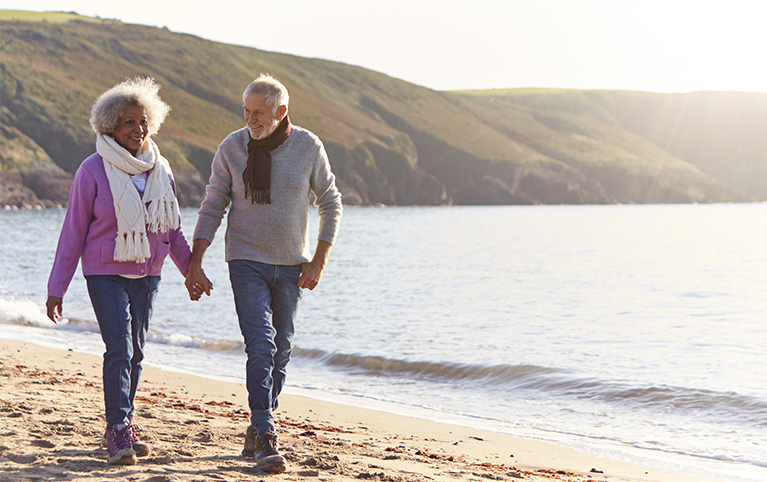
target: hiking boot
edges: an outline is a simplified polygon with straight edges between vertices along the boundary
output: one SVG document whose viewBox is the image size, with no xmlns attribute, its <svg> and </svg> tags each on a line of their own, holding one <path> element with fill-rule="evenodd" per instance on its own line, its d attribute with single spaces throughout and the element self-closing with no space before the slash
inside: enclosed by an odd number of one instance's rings
<svg viewBox="0 0 767 482">
<path fill-rule="evenodd" d="M 130 425 L 131 429 L 131 439 L 132 447 L 137 457 L 144 457 L 150 455 L 150 449 L 148 445 L 141 442 L 140 438 L 141 432 L 140 428 L 136 425 L 131 423 Z"/>
<path fill-rule="evenodd" d="M 136 453 L 136 457 L 144 457 L 150 455 L 150 449 L 148 445 L 141 442 L 140 438 L 141 436 L 141 430 L 138 425 L 132 423 L 133 419 L 132 413 L 128 418 L 131 428 L 131 439 L 132 447 Z M 108 447 L 106 433 L 101 440 L 101 447 L 106 448 Z M 250 457 L 254 456 L 251 453 Z"/>
<path fill-rule="evenodd" d="M 265 472 L 274 473 L 280 473 L 285 472 L 286 468 L 285 460 L 283 456 L 278 453 L 278 441 L 277 436 L 274 432 L 270 431 L 261 434 L 256 437 L 256 442 L 255 446 L 256 450 L 255 459 L 256 463 L 256 467 Z"/>
<path fill-rule="evenodd" d="M 136 453 L 132 447 L 131 439 L 132 435 L 131 425 L 119 424 L 123 427 L 119 430 L 117 424 L 107 430 L 105 436 L 107 440 L 107 447 L 109 454 L 107 461 L 108 465 L 135 465 L 137 461 L 136 457 Z"/>
<path fill-rule="evenodd" d="M 244 447 L 241 454 L 242 457 L 251 458 L 255 457 L 256 447 L 255 449 L 256 439 L 256 428 L 252 425 L 247 428 L 244 443 Z"/>
</svg>

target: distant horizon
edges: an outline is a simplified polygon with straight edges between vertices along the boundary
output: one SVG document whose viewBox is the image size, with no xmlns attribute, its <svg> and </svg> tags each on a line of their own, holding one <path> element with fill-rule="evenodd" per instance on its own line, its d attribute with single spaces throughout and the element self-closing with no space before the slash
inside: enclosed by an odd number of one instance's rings
<svg viewBox="0 0 767 482">
<path fill-rule="evenodd" d="M 620 90 L 662 93 L 721 92 L 767 93 L 767 65 L 757 61 L 760 46 L 767 44 L 767 32 L 761 27 L 761 2 L 754 0 L 716 0 L 702 4 L 687 0 L 647 0 L 643 2 L 614 2 L 610 0 L 540 0 L 531 5 L 518 0 L 476 0 L 469 6 L 458 0 L 393 0 L 385 5 L 364 5 L 348 0 L 325 1 L 294 0 L 288 13 L 278 0 L 261 0 L 258 11 L 242 0 L 213 5 L 199 0 L 189 0 L 181 10 L 172 1 L 156 0 L 150 8 L 126 9 L 124 5 L 85 0 L 5 0 L 3 10 L 63 12 L 162 28 L 215 41 L 273 52 L 340 62 L 372 70 L 437 91 L 532 89 L 594 90 Z"/>
</svg>

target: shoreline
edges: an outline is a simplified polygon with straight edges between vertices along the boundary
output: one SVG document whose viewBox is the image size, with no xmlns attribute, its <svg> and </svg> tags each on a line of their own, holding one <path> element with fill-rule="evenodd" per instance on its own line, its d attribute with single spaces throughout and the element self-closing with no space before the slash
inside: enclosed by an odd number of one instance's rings
<svg viewBox="0 0 767 482">
<path fill-rule="evenodd" d="M 10 481 L 45 480 L 94 480 L 117 476 L 140 481 L 188 481 L 209 479 L 244 480 L 257 476 L 300 480 L 313 477 L 327 481 L 370 479 L 386 481 L 463 480 L 510 480 L 579 482 L 589 480 L 628 482 L 698 482 L 714 480 L 679 474 L 589 455 L 547 443 L 480 430 L 323 401 L 292 394 L 282 394 L 276 417 L 282 450 L 288 461 L 288 472 L 273 476 L 257 471 L 253 462 L 239 456 L 248 419 L 247 394 L 244 384 L 211 379 L 145 365 L 137 398 L 137 421 L 154 452 L 135 466 L 119 467 L 106 465 L 106 451 L 98 445 L 104 430 L 100 356 L 50 348 L 23 341 L 0 339 L 0 469 Z"/>
</svg>

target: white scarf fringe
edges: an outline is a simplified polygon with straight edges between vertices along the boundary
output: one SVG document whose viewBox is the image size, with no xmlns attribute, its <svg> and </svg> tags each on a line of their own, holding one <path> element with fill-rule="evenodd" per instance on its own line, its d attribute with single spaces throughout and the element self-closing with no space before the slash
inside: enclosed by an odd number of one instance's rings
<svg viewBox="0 0 767 482">
<path fill-rule="evenodd" d="M 114 261 L 144 263 L 152 254 L 146 231 L 164 233 L 179 227 L 180 213 L 178 203 L 170 182 L 171 171 L 167 160 L 159 154 L 159 150 L 151 138 L 147 138 L 135 157 L 110 137 L 98 134 L 96 144 L 98 153 L 105 161 L 104 165 L 113 198 L 118 227 L 114 257 Z M 129 176 L 149 171 L 142 200 Z"/>
<path fill-rule="evenodd" d="M 152 232 L 167 232 L 169 227 L 172 229 L 178 228 L 178 207 L 176 201 L 160 200 L 162 201 L 154 201 L 150 203 L 147 213 L 147 218 L 148 230 Z"/>
</svg>

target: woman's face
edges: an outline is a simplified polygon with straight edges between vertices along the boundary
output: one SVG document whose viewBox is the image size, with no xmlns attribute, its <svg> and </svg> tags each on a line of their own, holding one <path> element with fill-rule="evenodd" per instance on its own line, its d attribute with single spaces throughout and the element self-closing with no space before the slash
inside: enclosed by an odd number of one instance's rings
<svg viewBox="0 0 767 482">
<path fill-rule="evenodd" d="M 134 156 L 145 140 L 148 134 L 147 121 L 145 110 L 142 106 L 129 106 L 124 109 L 117 125 L 114 129 L 113 133 L 115 141 Z"/>
</svg>

